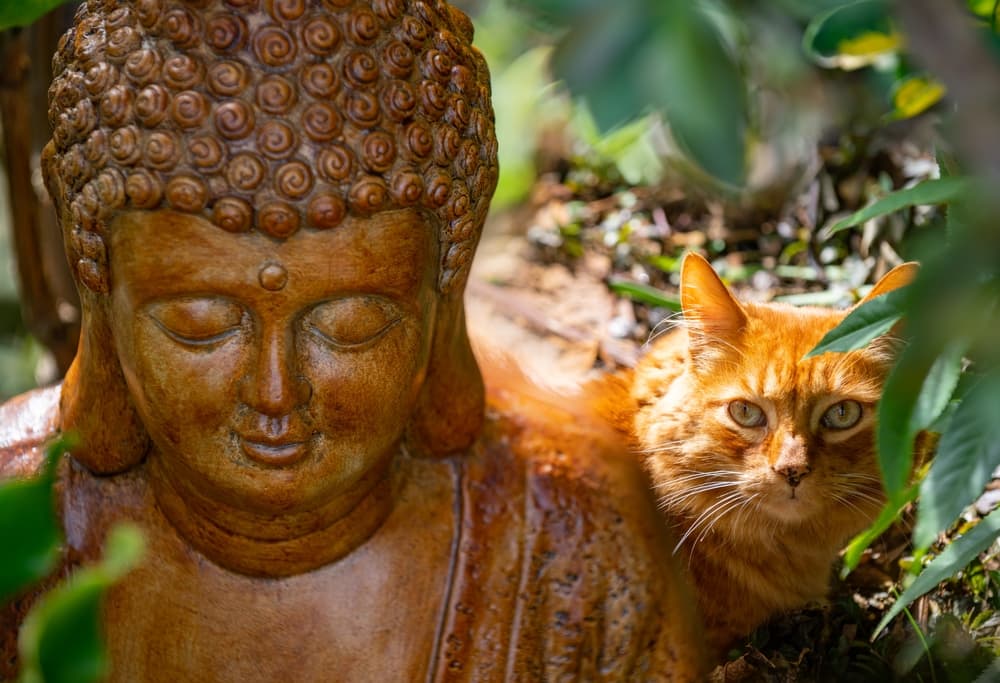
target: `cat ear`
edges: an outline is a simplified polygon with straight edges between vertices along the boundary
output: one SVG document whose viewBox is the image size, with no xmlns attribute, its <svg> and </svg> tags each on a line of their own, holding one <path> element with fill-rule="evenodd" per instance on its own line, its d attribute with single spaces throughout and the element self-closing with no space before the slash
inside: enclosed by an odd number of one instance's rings
<svg viewBox="0 0 1000 683">
<path fill-rule="evenodd" d="M 919 270 L 919 264 L 916 262 L 907 262 L 893 268 L 879 280 L 865 297 L 858 304 L 864 303 L 873 299 L 878 296 L 893 291 L 911 283 L 915 278 Z"/>
<path fill-rule="evenodd" d="M 706 260 L 698 254 L 688 252 L 682 264 L 680 292 L 681 304 L 688 331 L 692 352 L 721 343 L 725 346 L 731 346 L 731 338 L 738 334 L 747 324 L 747 318 L 743 309 Z"/>
</svg>

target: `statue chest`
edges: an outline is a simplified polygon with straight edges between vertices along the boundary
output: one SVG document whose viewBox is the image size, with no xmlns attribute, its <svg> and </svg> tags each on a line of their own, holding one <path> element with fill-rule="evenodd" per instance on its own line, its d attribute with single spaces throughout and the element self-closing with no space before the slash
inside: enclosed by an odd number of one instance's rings
<svg viewBox="0 0 1000 683">
<path fill-rule="evenodd" d="M 443 572 L 429 579 L 419 571 L 402 580 L 375 563 L 357 562 L 352 556 L 347 563 L 330 566 L 302 576 L 279 579 L 255 579 L 224 574 L 214 566 L 196 568 L 193 573 L 149 564 L 132 574 L 110 593 L 104 609 L 111 660 L 115 663 L 114 681 L 356 681 L 425 680 L 444 607 Z"/>
<path fill-rule="evenodd" d="M 446 612 L 456 523 L 452 513 L 452 483 L 449 476 L 421 476 L 435 494 L 416 507 L 409 504 L 417 498 L 404 488 L 392 514 L 371 538 L 340 560 L 298 575 L 275 578 L 245 576 L 223 569 L 192 549 L 165 520 L 148 493 L 122 479 L 113 493 L 100 481 L 102 505 L 73 505 L 83 497 L 96 504 L 98 490 L 79 486 L 68 496 L 65 521 L 70 552 L 84 562 L 96 557 L 107 528 L 126 519 L 142 527 L 148 545 L 142 563 L 109 591 L 104 604 L 105 633 L 113 669 L 111 682 L 210 681 L 216 682 L 281 681 L 385 681 L 426 680 L 435 660 Z"/>
</svg>

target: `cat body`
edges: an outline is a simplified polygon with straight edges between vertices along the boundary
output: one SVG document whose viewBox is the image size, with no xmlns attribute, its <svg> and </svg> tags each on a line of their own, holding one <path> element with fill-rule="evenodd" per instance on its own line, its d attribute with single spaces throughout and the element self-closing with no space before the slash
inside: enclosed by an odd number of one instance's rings
<svg viewBox="0 0 1000 683">
<path fill-rule="evenodd" d="M 880 338 L 863 350 L 806 357 L 823 336 L 845 317 L 846 311 L 737 302 L 704 259 L 688 254 L 682 268 L 681 296 L 685 325 L 654 340 L 635 368 L 608 376 L 584 386 L 585 396 L 643 457 L 664 514 L 678 541 L 676 548 L 694 588 L 710 644 L 717 654 L 768 618 L 826 596 L 833 562 L 848 539 L 873 521 L 884 501 L 875 451 L 875 408 L 898 345 L 891 336 Z M 905 264 L 887 274 L 867 297 L 875 297 L 911 281 L 916 264 Z"/>
</svg>

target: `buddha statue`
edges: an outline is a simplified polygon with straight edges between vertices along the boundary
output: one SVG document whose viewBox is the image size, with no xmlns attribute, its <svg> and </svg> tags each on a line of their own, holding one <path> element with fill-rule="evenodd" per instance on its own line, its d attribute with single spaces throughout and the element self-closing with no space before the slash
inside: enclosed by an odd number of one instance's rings
<svg viewBox="0 0 1000 683">
<path fill-rule="evenodd" d="M 0 477 L 29 476 L 40 468 L 44 443 L 60 432 L 77 432 L 80 445 L 59 464 L 57 491 L 65 542 L 62 573 L 98 557 L 108 529 L 125 520 L 140 526 L 148 543 L 142 564 L 108 592 L 101 612 L 114 681 L 635 681 L 697 679 L 703 672 L 698 622 L 670 553 L 670 542 L 637 462 L 594 417 L 534 394 L 499 388 L 486 393 L 466 332 L 462 293 L 498 172 L 487 66 L 474 47 L 469 18 L 440 0 L 86 0 L 59 46 L 50 97 L 53 137 L 42 158 L 46 182 L 56 204 L 84 313 L 78 354 L 62 384 L 25 394 L 0 407 Z M 14 676 L 16 629 L 34 595 L 0 609 L 0 676 Z"/>
</svg>

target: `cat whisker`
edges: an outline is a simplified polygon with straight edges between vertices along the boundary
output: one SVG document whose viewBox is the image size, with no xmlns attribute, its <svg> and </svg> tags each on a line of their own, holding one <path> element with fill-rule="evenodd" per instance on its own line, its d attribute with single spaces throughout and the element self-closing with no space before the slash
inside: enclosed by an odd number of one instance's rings
<svg viewBox="0 0 1000 683">
<path fill-rule="evenodd" d="M 689 489 L 685 489 L 672 494 L 666 495 L 661 499 L 661 509 L 675 508 L 680 507 L 680 503 L 698 495 L 710 491 L 725 488 L 731 488 L 739 485 L 741 482 L 733 481 L 724 481 L 722 482 L 713 482 L 699 485 Z M 656 488 L 662 488 L 659 484 Z"/>
<path fill-rule="evenodd" d="M 731 475 L 738 476 L 744 473 L 734 470 L 715 470 L 704 472 L 695 472 L 678 477 L 673 477 L 664 483 L 680 483 L 700 479 L 718 478 L 724 475 Z"/>
<path fill-rule="evenodd" d="M 675 553 L 688 537 L 710 518 L 715 511 L 739 499 L 744 495 L 740 492 L 736 491 L 727 494 L 701 512 L 685 533 L 677 544 L 674 550 Z"/>
<path fill-rule="evenodd" d="M 704 330 L 701 335 L 704 339 L 709 340 L 714 344 L 725 346 L 741 359 L 747 358 L 747 353 L 743 350 L 725 338 L 715 335 L 704 334 Z"/>
<path fill-rule="evenodd" d="M 745 498 L 742 503 L 738 501 L 729 506 L 728 506 L 715 516 L 713 520 L 706 526 L 696 540 L 692 545 L 692 549 L 698 545 L 706 536 L 715 525 L 725 516 L 731 512 L 745 507 L 748 501 Z"/>
<path fill-rule="evenodd" d="M 840 473 L 836 475 L 839 479 L 841 479 L 857 481 L 872 482 L 881 486 L 881 478 L 877 476 L 859 473 Z"/>
<path fill-rule="evenodd" d="M 845 498 L 834 493 L 830 493 L 830 498 L 842 505 L 851 509 L 859 513 L 860 514 L 864 514 L 864 511 L 857 505 L 851 502 Z"/>
<path fill-rule="evenodd" d="M 749 508 L 750 504 L 760 497 L 760 493 L 755 493 L 748 497 L 740 508 L 735 521 L 736 525 L 739 525 L 743 517 L 746 513 Z M 754 509 L 759 508 L 759 502 Z"/>
<path fill-rule="evenodd" d="M 673 553 L 676 554 L 687 539 L 703 524 L 711 518 L 713 513 L 721 507 L 724 507 L 740 500 L 744 494 L 739 491 L 734 491 L 726 495 L 702 512 L 683 535 L 674 548 Z"/>
<path fill-rule="evenodd" d="M 686 468 L 677 470 L 683 474 L 713 474 L 718 473 L 741 474 L 743 470 L 721 469 L 717 469 L 711 470 L 701 469 Z"/>
<path fill-rule="evenodd" d="M 683 313 L 678 311 L 670 314 L 656 324 L 650 332 L 650 334 L 644 345 L 644 347 L 649 345 L 654 342 L 657 338 L 679 327 L 683 326 Z"/>
<path fill-rule="evenodd" d="M 841 504 L 849 507 L 861 514 L 868 514 L 861 506 L 877 508 L 881 506 L 883 501 L 878 498 L 855 489 L 849 489 L 836 485 L 827 491 L 829 497 Z"/>
<path fill-rule="evenodd" d="M 677 496 L 687 497 L 699 493 L 720 488 L 736 486 L 741 482 L 737 481 L 726 480 L 722 481 L 715 481 L 703 482 L 688 488 L 684 488 L 666 496 L 670 498 Z M 676 482 L 662 482 L 654 486 L 657 489 L 665 489 L 671 491 L 675 489 Z"/>
<path fill-rule="evenodd" d="M 652 447 L 643 448 L 634 450 L 635 453 L 642 455 L 651 455 L 665 452 L 673 450 L 678 446 L 682 445 L 684 443 L 683 439 L 678 441 L 664 442 Z"/>
<path fill-rule="evenodd" d="M 884 502 L 881 487 L 876 487 L 869 484 L 857 485 L 846 485 L 841 482 L 834 482 L 831 489 L 850 496 L 866 500 L 876 504 L 880 505 Z"/>
</svg>

